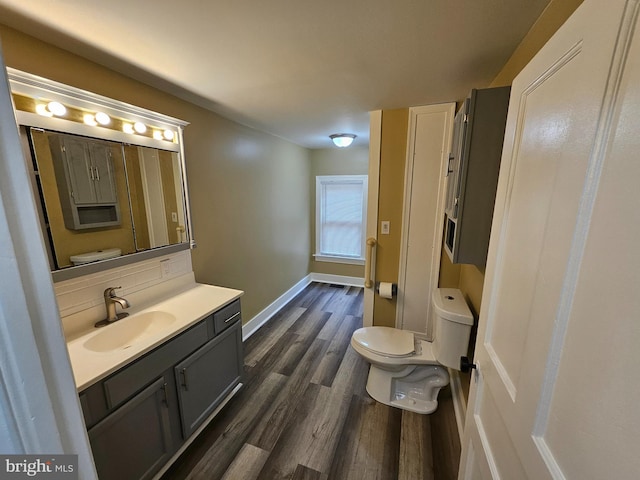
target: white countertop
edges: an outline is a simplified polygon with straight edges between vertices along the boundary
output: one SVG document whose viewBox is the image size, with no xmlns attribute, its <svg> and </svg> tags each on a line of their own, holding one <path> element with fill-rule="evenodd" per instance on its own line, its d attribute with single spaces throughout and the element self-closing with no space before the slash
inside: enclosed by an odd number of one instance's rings
<svg viewBox="0 0 640 480">
<path fill-rule="evenodd" d="M 78 336 L 68 342 L 67 346 L 78 392 L 83 390 L 183 331 L 225 305 L 240 297 L 244 293 L 238 290 L 202 284 L 194 284 L 194 286 L 158 303 L 137 309 L 131 308 L 126 311 L 131 315 L 117 322 L 135 322 L 137 314 L 153 311 L 161 311 L 175 316 L 176 320 L 170 326 L 155 334 L 142 338 L 126 348 L 113 350 L 106 352 L 97 352 L 87 349 L 84 344 L 90 339 L 111 327 L 95 328 L 83 335 Z"/>
</svg>

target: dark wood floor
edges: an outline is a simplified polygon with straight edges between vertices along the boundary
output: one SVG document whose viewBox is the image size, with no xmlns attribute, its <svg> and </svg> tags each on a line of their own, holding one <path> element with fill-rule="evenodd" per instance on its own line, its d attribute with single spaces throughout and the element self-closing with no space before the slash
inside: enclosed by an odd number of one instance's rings
<svg viewBox="0 0 640 480">
<path fill-rule="evenodd" d="M 430 415 L 421 415 L 389 407 L 372 400 L 365 391 L 368 366 L 349 346 L 351 333 L 362 325 L 363 290 L 358 288 L 312 283 L 245 343 L 245 385 L 166 473 L 162 480 L 196 479 L 253 480 L 289 479 L 298 480 L 375 480 L 455 479 L 457 475 L 460 446 L 450 393 L 448 387 L 440 392 L 438 410 Z"/>
</svg>

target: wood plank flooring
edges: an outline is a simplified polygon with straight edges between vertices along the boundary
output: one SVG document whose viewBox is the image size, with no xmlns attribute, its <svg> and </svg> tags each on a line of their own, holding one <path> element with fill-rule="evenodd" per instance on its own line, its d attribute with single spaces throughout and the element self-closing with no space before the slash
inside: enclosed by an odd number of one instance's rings
<svg viewBox="0 0 640 480">
<path fill-rule="evenodd" d="M 273 480 L 278 479 L 301 480 L 449 480 L 457 477 L 460 446 L 449 388 L 440 391 L 438 410 L 430 415 L 420 415 L 386 406 L 371 399 L 365 389 L 369 366 L 350 348 L 351 333 L 362 325 L 363 291 L 359 288 L 312 283 L 245 343 L 245 385 L 165 474 L 161 480 Z"/>
</svg>

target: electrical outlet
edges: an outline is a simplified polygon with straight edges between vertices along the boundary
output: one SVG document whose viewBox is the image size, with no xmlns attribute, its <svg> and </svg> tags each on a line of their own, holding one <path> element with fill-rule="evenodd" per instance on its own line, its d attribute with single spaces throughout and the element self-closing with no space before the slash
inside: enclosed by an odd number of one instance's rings
<svg viewBox="0 0 640 480">
<path fill-rule="evenodd" d="M 381 224 L 381 234 L 383 234 L 388 235 L 390 232 L 390 221 L 382 221 Z"/>
</svg>

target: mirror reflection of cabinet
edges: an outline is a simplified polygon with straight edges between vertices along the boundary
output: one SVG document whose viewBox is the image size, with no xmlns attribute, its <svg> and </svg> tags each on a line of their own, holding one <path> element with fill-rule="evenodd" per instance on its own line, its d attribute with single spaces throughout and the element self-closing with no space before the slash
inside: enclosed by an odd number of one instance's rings
<svg viewBox="0 0 640 480">
<path fill-rule="evenodd" d="M 109 146 L 103 142 L 65 135 L 49 136 L 49 141 L 64 220 L 66 228 L 74 230 L 120 225 L 120 208 L 118 202 L 113 161 Z"/>
<path fill-rule="evenodd" d="M 453 263 L 474 264 L 483 269 L 486 261 L 506 122 L 510 91 L 510 86 L 472 91 L 455 118 L 454 125 L 452 151 L 449 158 L 445 212 L 446 216 L 445 233 L 445 250 Z"/>
<path fill-rule="evenodd" d="M 16 119 L 20 127 L 24 156 L 32 175 L 32 184 L 51 267 L 53 281 L 58 282 L 196 247 L 192 232 L 183 151 L 183 132 L 188 122 L 11 68 L 7 68 Z M 160 158 L 157 164 L 149 164 L 149 169 L 141 172 L 142 183 L 132 185 L 129 163 L 132 150 Z M 67 111 L 55 116 L 47 109 L 48 101 L 62 103 Z M 153 229 L 154 239 L 144 240 L 143 231 Z M 117 257 L 105 256 L 105 250 L 122 253 Z M 59 136 L 57 145 L 48 143 L 51 136 Z M 54 168 L 54 155 L 62 160 Z M 143 129 L 133 129 L 136 123 L 144 125 Z M 160 210 L 155 209 L 163 198 L 164 202 Z M 161 233 L 166 223 L 166 234 Z"/>
</svg>

